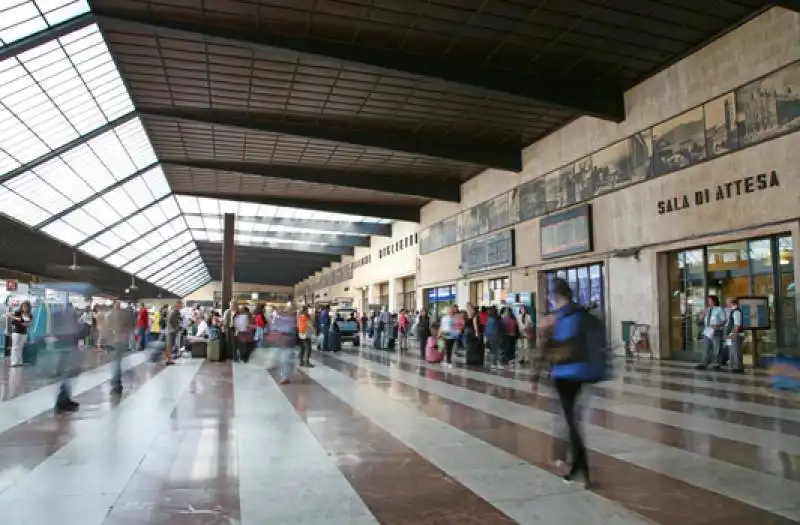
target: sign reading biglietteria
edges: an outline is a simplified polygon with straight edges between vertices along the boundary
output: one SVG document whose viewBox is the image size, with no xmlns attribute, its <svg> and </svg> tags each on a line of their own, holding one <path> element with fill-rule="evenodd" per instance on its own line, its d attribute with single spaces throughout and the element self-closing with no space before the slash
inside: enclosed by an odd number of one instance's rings
<svg viewBox="0 0 800 525">
<path fill-rule="evenodd" d="M 683 210 L 689 208 L 703 205 L 713 202 L 726 200 L 780 186 L 779 177 L 775 170 L 770 173 L 764 173 L 739 179 L 721 184 L 714 187 L 698 190 L 691 194 L 685 194 L 658 201 L 657 206 L 658 214 L 662 215 Z"/>
</svg>

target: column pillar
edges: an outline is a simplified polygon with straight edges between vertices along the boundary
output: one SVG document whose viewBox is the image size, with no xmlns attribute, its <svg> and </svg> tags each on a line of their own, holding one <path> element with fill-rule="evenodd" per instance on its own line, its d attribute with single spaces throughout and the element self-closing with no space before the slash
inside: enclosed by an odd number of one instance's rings
<svg viewBox="0 0 800 525">
<path fill-rule="evenodd" d="M 235 245 L 234 241 L 235 225 L 235 215 L 227 212 L 224 216 L 224 225 L 222 249 L 222 268 L 221 272 L 222 294 L 222 310 L 226 309 L 232 298 L 233 291 L 235 256 Z"/>
</svg>

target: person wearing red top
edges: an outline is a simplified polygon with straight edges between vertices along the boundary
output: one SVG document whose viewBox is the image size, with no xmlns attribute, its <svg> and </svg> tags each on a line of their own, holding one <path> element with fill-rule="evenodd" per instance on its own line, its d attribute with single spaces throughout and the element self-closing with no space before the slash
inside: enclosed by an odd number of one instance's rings
<svg viewBox="0 0 800 525">
<path fill-rule="evenodd" d="M 138 350 L 143 351 L 147 342 L 149 321 L 149 313 L 144 303 L 140 303 L 137 315 L 136 330 L 136 336 L 138 340 Z"/>
<path fill-rule="evenodd" d="M 263 305 L 259 304 L 256 308 L 255 318 L 255 322 L 256 330 L 255 336 L 256 348 L 261 347 L 264 340 L 265 335 L 267 326 L 267 319 L 265 314 Z"/>
<path fill-rule="evenodd" d="M 399 345 L 399 349 L 400 353 L 408 351 L 408 333 L 410 329 L 410 321 L 405 309 L 401 309 L 398 319 Z"/>
</svg>

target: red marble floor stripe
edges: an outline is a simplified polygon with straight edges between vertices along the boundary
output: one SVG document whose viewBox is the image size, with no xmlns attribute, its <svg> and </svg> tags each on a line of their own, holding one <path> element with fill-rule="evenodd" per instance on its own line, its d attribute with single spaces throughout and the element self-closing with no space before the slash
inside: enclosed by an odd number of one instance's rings
<svg viewBox="0 0 800 525">
<path fill-rule="evenodd" d="M 791 520 L 724 496 L 600 453 L 590 451 L 590 462 L 596 487 L 592 491 L 662 525 L 768 525 L 786 525 L 796 523 Z M 555 440 L 549 435 L 472 408 L 435 394 L 396 381 L 373 383 L 374 388 L 417 400 L 419 410 L 485 441 L 541 468 L 550 469 L 549 457 Z M 366 375 L 389 377 L 375 371 L 368 371 L 326 355 L 318 357 L 324 364 L 356 380 Z M 428 371 L 424 373 L 427 378 L 446 382 L 447 372 Z"/>
<path fill-rule="evenodd" d="M 777 450 L 760 447 L 751 444 L 661 423 L 655 423 L 594 407 L 584 409 L 584 419 L 592 424 L 672 447 L 682 449 L 754 470 L 800 482 L 800 456 Z M 437 380 L 476 392 L 555 414 L 561 414 L 561 409 L 558 400 L 524 391 L 492 384 L 481 380 L 469 378 L 454 374 L 444 374 Z M 417 366 L 392 360 L 393 365 L 407 372 L 418 373 Z M 362 354 L 361 357 L 385 364 L 389 363 L 388 356 L 371 356 Z M 628 401 L 629 394 L 623 394 L 617 398 Z M 772 460 L 776 457 L 781 461 L 777 464 Z"/>
<path fill-rule="evenodd" d="M 123 381 L 125 388 L 122 398 L 111 396 L 107 382 L 74 397 L 82 405 L 77 413 L 55 415 L 51 409 L 0 434 L 0 491 L 4 490 L 32 470 L 65 445 L 74 437 L 73 428 L 82 421 L 98 419 L 114 409 L 121 400 L 134 393 L 163 369 L 147 363 L 143 363 L 124 372 Z"/>
<path fill-rule="evenodd" d="M 340 470 L 379 522 L 384 525 L 416 524 L 447 525 L 516 523 L 510 518 L 443 472 L 314 381 L 303 374 L 300 379 L 281 389 L 325 449 L 336 460 Z"/>
<path fill-rule="evenodd" d="M 55 364 L 50 356 L 42 356 L 36 367 L 20 367 L 12 368 L 9 361 L 5 359 L 0 368 L 0 402 L 9 400 L 57 382 L 57 378 L 51 375 L 43 376 L 42 369 L 55 370 Z M 96 352 L 88 350 L 83 350 L 80 371 L 85 372 L 106 364 L 112 360 L 113 356 L 107 352 Z"/>
<path fill-rule="evenodd" d="M 233 426 L 233 419 L 235 414 L 232 366 L 230 362 L 217 363 L 205 361 L 201 366 L 187 390 L 180 398 L 170 417 L 170 425 L 157 437 L 106 518 L 104 525 L 191 524 L 210 525 L 240 523 L 240 508 L 238 474 L 238 452 Z"/>
</svg>

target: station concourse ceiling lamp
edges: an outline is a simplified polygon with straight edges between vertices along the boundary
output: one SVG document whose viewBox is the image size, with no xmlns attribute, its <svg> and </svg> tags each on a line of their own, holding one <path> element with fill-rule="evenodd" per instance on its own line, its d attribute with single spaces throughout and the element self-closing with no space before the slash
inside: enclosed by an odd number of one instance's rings
<svg viewBox="0 0 800 525">
<path fill-rule="evenodd" d="M 138 289 L 138 286 L 136 284 L 135 279 L 133 274 L 131 274 L 131 283 L 128 289 L 129 290 L 134 290 Z"/>
</svg>

